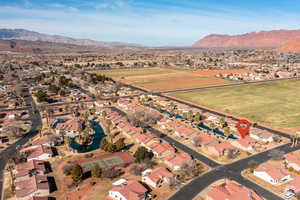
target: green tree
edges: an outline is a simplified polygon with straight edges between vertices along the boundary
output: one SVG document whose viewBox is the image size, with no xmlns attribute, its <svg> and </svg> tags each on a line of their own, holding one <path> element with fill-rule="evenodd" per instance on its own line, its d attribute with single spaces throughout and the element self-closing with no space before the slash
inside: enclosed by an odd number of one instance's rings
<svg viewBox="0 0 300 200">
<path fill-rule="evenodd" d="M 115 144 L 116 146 L 117 151 L 118 151 L 124 148 L 126 145 L 124 141 L 125 139 L 124 138 L 120 138 Z"/>
<path fill-rule="evenodd" d="M 107 150 L 108 142 L 106 138 L 103 138 L 100 145 L 100 148 L 105 151 Z"/>
<path fill-rule="evenodd" d="M 116 152 L 117 149 L 115 144 L 111 143 L 108 143 L 106 147 L 106 151 L 112 153 Z"/>
<path fill-rule="evenodd" d="M 67 95 L 66 94 L 65 90 L 60 90 L 59 95 L 63 97 Z"/>
<path fill-rule="evenodd" d="M 201 118 L 201 113 L 199 112 L 197 112 L 194 117 L 194 121 L 197 123 L 201 123 L 202 117 Z"/>
<path fill-rule="evenodd" d="M 146 158 L 151 159 L 153 156 L 154 155 L 150 152 L 144 147 L 139 147 L 136 151 L 134 155 L 134 156 L 136 160 L 136 162 L 140 163 L 141 162 L 145 160 Z"/>
<path fill-rule="evenodd" d="M 83 175 L 83 173 L 82 169 L 80 165 L 75 165 L 72 169 L 71 173 L 72 179 L 75 183 L 79 183 L 82 179 Z"/>
<path fill-rule="evenodd" d="M 36 93 L 35 94 L 35 95 L 37 99 L 38 102 L 46 102 L 47 100 L 47 96 L 46 92 L 45 92 L 41 90 L 40 90 Z"/>
<path fill-rule="evenodd" d="M 95 164 L 92 169 L 91 171 L 92 177 L 99 178 L 100 178 L 102 174 L 102 170 L 99 166 L 98 164 Z"/>
<path fill-rule="evenodd" d="M 113 143 L 113 140 L 115 136 L 114 129 L 115 128 L 114 125 L 111 120 L 106 120 L 105 123 L 104 127 L 104 131 L 106 135 L 110 140 L 111 143 Z"/>
<path fill-rule="evenodd" d="M 229 127 L 225 127 L 224 130 L 224 136 L 227 138 L 232 134 L 230 128 Z"/>
<path fill-rule="evenodd" d="M 228 124 L 223 117 L 221 118 L 220 118 L 219 122 L 221 126 L 221 128 L 224 128 L 228 126 Z"/>
<path fill-rule="evenodd" d="M 60 89 L 58 86 L 54 85 L 50 85 L 48 88 L 49 91 L 54 93 L 57 94 L 59 94 L 57 93 L 61 90 Z"/>
<path fill-rule="evenodd" d="M 190 121 L 194 120 L 193 119 L 193 112 L 190 110 L 187 114 L 187 119 Z"/>
</svg>

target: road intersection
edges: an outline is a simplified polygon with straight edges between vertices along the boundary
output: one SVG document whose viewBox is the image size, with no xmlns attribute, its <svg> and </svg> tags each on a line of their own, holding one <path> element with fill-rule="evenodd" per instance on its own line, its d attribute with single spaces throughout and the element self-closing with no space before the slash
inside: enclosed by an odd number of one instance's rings
<svg viewBox="0 0 300 200">
<path fill-rule="evenodd" d="M 300 147 L 291 147 L 290 143 L 268 150 L 229 164 L 222 165 L 207 157 L 191 149 L 187 146 L 175 140 L 156 129 L 149 127 L 149 131 L 150 131 L 172 144 L 176 147 L 190 154 L 196 159 L 201 161 L 210 167 L 210 171 L 196 178 L 186 185 L 185 185 L 170 198 L 170 200 L 180 200 L 193 199 L 200 192 L 212 183 L 220 179 L 225 178 L 234 180 L 247 187 L 251 188 L 266 199 L 271 200 L 282 200 L 282 198 L 277 195 L 242 177 L 241 172 L 246 169 L 252 167 L 250 161 L 254 161 L 258 164 L 265 162 L 271 159 L 270 152 L 276 149 L 285 153 L 288 153 L 300 150 Z M 39 132 L 42 127 L 42 123 L 40 113 L 37 111 L 33 111 L 32 106 L 28 106 L 23 108 L 0 110 L 3 111 L 22 110 L 27 109 L 31 117 L 32 126 L 29 132 L 23 137 L 15 143 L 11 145 L 0 153 L 0 191 L 2 191 L 3 183 L 3 175 L 5 168 L 5 166 L 11 155 L 15 152 L 17 147 L 25 144 L 26 143 Z M 167 99 L 193 107 L 223 117 L 231 118 L 233 120 L 238 121 L 239 119 L 219 112 L 183 101 L 171 97 L 163 94 L 172 92 L 174 91 L 157 92 L 153 93 L 142 89 L 143 94 L 152 94 L 167 98 Z M 97 100 L 109 100 L 119 98 L 126 98 L 138 96 L 139 95 L 128 95 L 128 96 L 105 98 L 95 98 L 95 96 L 91 96 L 91 100 L 68 102 L 53 104 L 48 105 L 50 106 L 55 106 L 89 102 L 93 102 Z M 256 128 L 268 131 L 276 135 L 290 139 L 291 136 L 283 132 L 275 130 L 257 124 Z M 31 95 L 26 95 L 25 99 L 26 105 L 34 105 L 36 107 Z M 180 90 L 180 92 L 185 91 L 198 90 L 204 88 L 196 88 L 192 89 Z M 141 89 L 130 85 L 126 85 L 132 88 L 141 90 Z M 3 198 L 0 192 L 0 199 Z M 239 85 L 243 85 L 247 83 L 237 84 Z M 271 81 L 262 81 L 266 83 Z M 123 112 L 115 108 L 119 112 Z M 226 84 L 224 87 L 228 87 Z M 29 93 L 27 88 L 27 93 Z"/>
</svg>

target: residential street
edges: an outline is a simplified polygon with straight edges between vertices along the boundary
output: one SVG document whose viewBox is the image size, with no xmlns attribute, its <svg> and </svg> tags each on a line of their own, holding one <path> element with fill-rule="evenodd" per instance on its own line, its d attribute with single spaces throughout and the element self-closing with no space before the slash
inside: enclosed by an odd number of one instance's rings
<svg viewBox="0 0 300 200">
<path fill-rule="evenodd" d="M 253 167 L 253 162 L 258 165 L 267 161 L 272 158 L 270 152 L 277 150 L 284 152 L 284 154 L 300 150 L 300 145 L 296 148 L 292 148 L 290 144 L 286 144 L 252 156 L 246 158 L 232 163 L 231 164 L 221 165 L 199 153 L 191 149 L 187 146 L 166 135 L 160 131 L 156 129 L 149 127 L 148 130 L 155 134 L 159 137 L 172 144 L 179 149 L 191 155 L 196 159 L 199 160 L 207 165 L 212 168 L 209 172 L 197 178 L 188 184 L 183 187 L 169 199 L 171 200 L 180 200 L 193 199 L 200 192 L 212 183 L 220 179 L 225 178 L 232 179 L 252 189 L 264 197 L 269 200 L 281 200 L 282 198 L 274 194 L 254 183 L 246 179 L 241 176 L 241 172 L 246 169 Z M 112 109 L 121 114 L 126 115 L 124 112 L 114 107 Z M 275 132 L 274 134 L 284 134 Z"/>
<path fill-rule="evenodd" d="M 30 131 L 24 136 L 18 140 L 18 141 L 11 145 L 0 153 L 0 191 L 2 191 L 3 187 L 3 175 L 5 168 L 5 166 L 7 162 L 15 152 L 17 147 L 21 146 L 28 142 L 31 138 L 38 134 L 39 130 L 42 128 L 42 124 L 41 117 L 39 113 L 40 112 L 34 112 L 32 108 L 28 106 L 28 110 L 31 118 L 32 125 Z M 34 102 L 31 95 L 28 95 L 28 97 L 25 97 L 25 102 L 30 105 L 32 101 L 33 104 Z M 0 192 L 0 199 L 2 200 L 2 192 Z M 27 91 L 29 94 L 28 90 Z"/>
<path fill-rule="evenodd" d="M 272 158 L 269 153 L 275 149 L 288 153 L 298 150 L 300 150 L 300 147 L 292 148 L 290 144 L 286 144 L 241 160 L 227 165 L 222 165 L 195 151 L 183 144 L 175 140 L 156 129 L 149 127 L 149 130 L 166 141 L 185 152 L 189 154 L 194 158 L 201 161 L 210 167 L 212 170 L 197 178 L 183 187 L 170 198 L 172 200 L 183 200 L 192 199 L 200 192 L 212 183 L 217 180 L 224 178 L 232 179 L 254 190 L 259 194 L 269 200 L 280 200 L 282 198 L 274 194 L 254 183 L 242 177 L 240 173 L 245 169 L 253 167 L 251 163 L 255 162 L 256 164 L 260 164 Z M 12 109 L 6 109 L 9 110 L 15 110 L 28 109 L 31 117 L 32 125 L 31 130 L 23 137 L 0 153 L 0 191 L 2 191 L 3 177 L 4 168 L 7 161 L 16 150 L 16 147 L 23 145 L 39 132 L 42 126 L 41 116 L 40 116 L 39 112 L 33 112 L 32 107 L 24 107 L 26 108 Z M 178 102 L 192 107 L 201 109 L 219 116 L 231 118 L 236 121 L 240 119 L 202 107 L 179 100 L 163 95 L 164 92 L 154 93 L 155 94 L 164 97 L 170 100 Z M 260 124 L 255 127 L 265 130 L 267 130 L 276 135 L 287 138 L 290 138 L 290 136 L 282 132 L 261 126 Z M 52 104 L 48 106 L 64 105 L 85 102 L 92 102 L 96 100 L 108 100 L 114 98 L 99 98 L 91 100 L 71 102 Z M 33 102 L 31 95 L 28 95 L 25 99 L 27 105 L 31 105 Z M 137 96 L 139 95 L 130 95 L 132 96 L 116 97 L 117 98 L 124 98 Z M 116 108 L 113 108 L 120 113 L 125 114 L 124 112 Z M 196 89 L 189 89 L 183 91 L 197 90 Z M 147 94 L 151 94 L 148 92 L 143 90 Z M 263 81 L 267 83 L 271 81 Z M 246 84 L 247 83 L 243 83 L 239 85 Z M 221 87 L 228 87 L 226 85 Z M 0 192 L 0 199 L 2 198 Z M 129 86 L 134 88 L 134 86 Z"/>
</svg>

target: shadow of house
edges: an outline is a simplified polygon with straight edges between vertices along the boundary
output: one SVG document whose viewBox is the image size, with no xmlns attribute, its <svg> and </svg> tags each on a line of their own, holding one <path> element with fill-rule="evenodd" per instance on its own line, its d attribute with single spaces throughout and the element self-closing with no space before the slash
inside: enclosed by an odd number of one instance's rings
<svg viewBox="0 0 300 200">
<path fill-rule="evenodd" d="M 51 149 L 53 153 L 53 157 L 60 155 L 59 154 L 56 148 L 52 147 L 51 148 Z"/>
<path fill-rule="evenodd" d="M 53 172 L 51 165 L 49 162 L 45 162 L 46 173 L 50 173 Z"/>
<path fill-rule="evenodd" d="M 49 192 L 52 193 L 56 191 L 57 191 L 57 187 L 54 177 L 47 177 L 47 178 L 49 185 Z"/>
</svg>

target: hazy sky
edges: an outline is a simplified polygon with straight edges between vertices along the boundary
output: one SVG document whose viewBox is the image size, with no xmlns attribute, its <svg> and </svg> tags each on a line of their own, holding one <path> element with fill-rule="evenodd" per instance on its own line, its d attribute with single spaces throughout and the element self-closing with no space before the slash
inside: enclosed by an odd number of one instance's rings
<svg viewBox="0 0 300 200">
<path fill-rule="evenodd" d="M 296 0 L 211 0 L 115 0 L 0 0 L 0 28 L 22 28 L 49 34 L 57 34 L 74 37 L 92 39 L 106 41 L 115 41 L 128 42 L 159 46 L 168 45 L 189 45 L 208 34 L 214 33 L 223 34 L 237 34 L 254 31 L 280 29 L 300 29 L 300 1 Z"/>
</svg>

